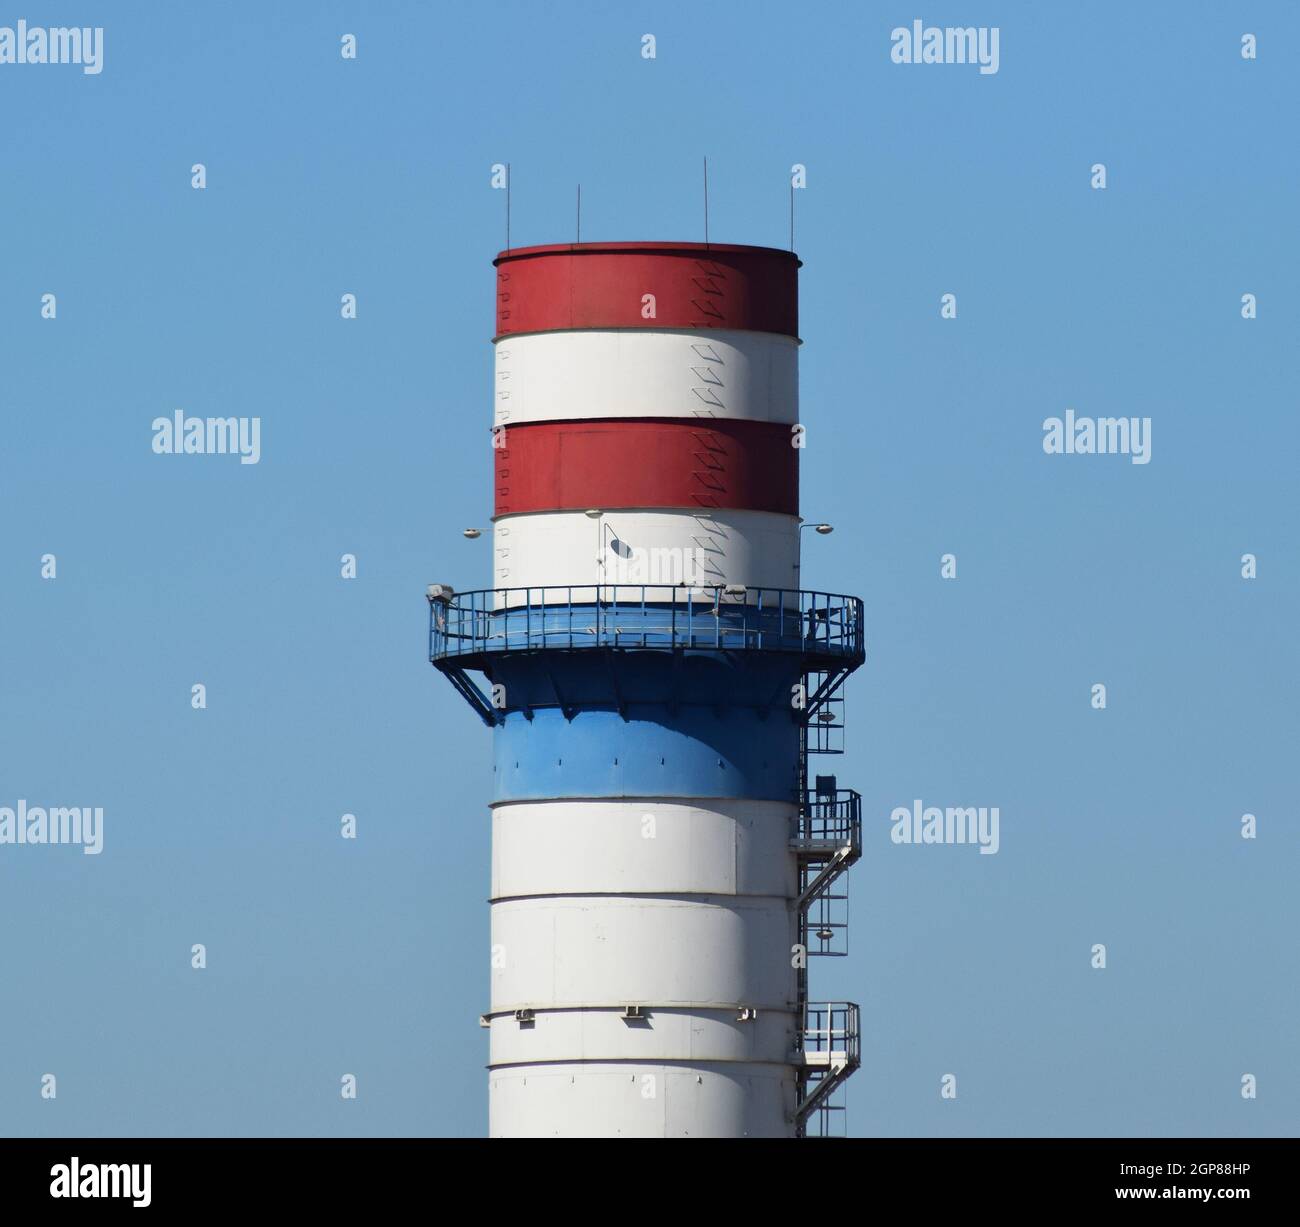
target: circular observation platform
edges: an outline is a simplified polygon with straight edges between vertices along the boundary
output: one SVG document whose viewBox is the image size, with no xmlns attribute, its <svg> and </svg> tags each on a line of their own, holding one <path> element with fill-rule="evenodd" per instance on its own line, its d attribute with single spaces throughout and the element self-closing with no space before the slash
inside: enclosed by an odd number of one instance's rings
<svg viewBox="0 0 1300 1227">
<path fill-rule="evenodd" d="M 865 660 L 863 605 L 859 598 L 825 592 L 731 586 L 715 588 L 675 588 L 662 585 L 598 585 L 489 589 L 460 593 L 435 585 L 430 590 L 430 662 L 474 669 L 500 654 L 600 650 L 778 653 L 797 655 L 809 670 L 824 666 L 854 669 Z"/>
</svg>

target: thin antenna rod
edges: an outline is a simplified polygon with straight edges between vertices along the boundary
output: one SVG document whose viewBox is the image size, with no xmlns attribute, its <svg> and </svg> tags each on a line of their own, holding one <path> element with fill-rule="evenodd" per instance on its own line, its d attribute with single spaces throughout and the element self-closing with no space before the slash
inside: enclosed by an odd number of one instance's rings
<svg viewBox="0 0 1300 1227">
<path fill-rule="evenodd" d="M 706 248 L 709 242 L 708 205 L 708 175 L 707 156 L 703 161 L 704 214 L 704 234 Z"/>
<path fill-rule="evenodd" d="M 507 253 L 510 249 L 511 241 L 510 225 L 511 223 L 511 182 L 512 176 L 511 167 L 509 163 L 506 164 L 507 175 L 506 192 L 506 247 Z"/>
<path fill-rule="evenodd" d="M 792 253 L 795 248 L 795 190 L 792 180 L 790 188 L 790 249 Z"/>
<path fill-rule="evenodd" d="M 577 185 L 577 213 L 576 242 L 581 243 L 581 185 Z"/>
</svg>

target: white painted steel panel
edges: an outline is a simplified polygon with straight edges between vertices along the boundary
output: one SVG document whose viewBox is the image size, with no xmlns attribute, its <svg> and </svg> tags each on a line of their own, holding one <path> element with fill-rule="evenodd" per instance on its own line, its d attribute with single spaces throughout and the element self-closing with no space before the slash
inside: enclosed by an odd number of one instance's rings
<svg viewBox="0 0 1300 1227">
<path fill-rule="evenodd" d="M 796 1039 L 796 1015 L 790 1011 L 760 1011 L 755 1018 L 739 1021 L 737 1010 L 694 1010 L 647 1008 L 645 1019 L 624 1019 L 622 1009 L 539 1011 L 532 1022 L 522 1023 L 512 1014 L 494 1016 L 490 1024 L 490 1065 L 571 1061 L 658 1061 L 669 1060 L 789 1063 Z"/>
<path fill-rule="evenodd" d="M 773 334 L 724 330 L 664 331 L 635 329 L 555 332 L 508 337 L 495 343 L 495 424 L 505 426 L 548 420 L 626 417 L 738 418 L 794 424 L 798 419 L 798 344 L 794 339 Z"/>
<path fill-rule="evenodd" d="M 518 896 L 601 893 L 704 893 L 795 897 L 797 893 L 797 862 L 788 845 L 796 806 L 773 801 L 707 800 L 694 805 L 655 797 L 631 801 L 516 802 L 496 806 L 492 816 L 492 896 L 496 899 Z"/>
<path fill-rule="evenodd" d="M 797 938 L 796 918 L 785 898 L 709 896 L 654 897 L 610 895 L 530 898 L 494 903 L 491 908 L 491 1013 L 530 1007 L 605 1005 L 674 1005 L 745 1006 L 778 1010 L 792 1007 L 797 993 L 790 951 Z"/>
<path fill-rule="evenodd" d="M 489 1075 L 489 1132 L 491 1137 L 792 1137 L 796 1089 L 793 1069 L 781 1066 L 703 1063 L 684 1066 L 631 1064 L 530 1066 L 495 1070 Z"/>
<path fill-rule="evenodd" d="M 749 510 L 724 510 L 698 513 L 681 510 L 606 511 L 592 518 L 581 511 L 541 512 L 497 517 L 494 526 L 494 588 L 550 588 L 542 599 L 549 604 L 568 600 L 564 585 L 654 587 L 648 599 L 668 600 L 685 590 L 671 587 L 680 579 L 697 592 L 717 585 L 742 584 L 749 588 L 798 589 L 799 534 L 797 517 Z M 511 603 L 525 601 L 521 593 Z"/>
</svg>

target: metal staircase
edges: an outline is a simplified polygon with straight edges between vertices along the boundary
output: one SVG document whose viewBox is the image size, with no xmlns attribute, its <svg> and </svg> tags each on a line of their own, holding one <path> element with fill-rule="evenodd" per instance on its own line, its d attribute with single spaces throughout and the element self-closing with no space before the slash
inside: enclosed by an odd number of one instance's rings
<svg viewBox="0 0 1300 1227">
<path fill-rule="evenodd" d="M 798 859 L 800 892 L 797 899 L 801 923 L 800 939 L 809 953 L 824 955 L 847 954 L 847 884 L 838 880 L 861 856 L 861 797 L 855 790 L 837 790 L 834 776 L 818 776 L 816 790 L 806 794 L 789 844 Z"/>
<path fill-rule="evenodd" d="M 834 1101 L 835 1092 L 860 1065 L 860 1030 L 858 1005 L 846 1002 L 807 1003 L 799 1049 L 794 1054 L 800 1073 L 799 1101 L 796 1110 L 799 1136 L 842 1136 L 838 1123 L 844 1120 L 844 1106 Z"/>
<path fill-rule="evenodd" d="M 839 789 L 834 775 L 818 775 L 810 781 L 809 755 L 844 753 L 844 683 L 851 670 L 834 667 L 805 673 L 797 787 L 800 806 L 789 841 L 798 863 L 798 942 L 807 956 L 842 956 L 847 954 L 848 900 L 846 872 L 861 856 L 861 797 L 855 790 Z M 844 1106 L 835 1094 L 859 1064 L 859 1008 L 853 1003 L 811 1003 L 806 958 L 797 970 L 798 1009 L 804 1021 L 796 1056 L 798 1083 L 795 1123 L 798 1136 L 833 1136 L 836 1124 L 844 1121 Z"/>
</svg>

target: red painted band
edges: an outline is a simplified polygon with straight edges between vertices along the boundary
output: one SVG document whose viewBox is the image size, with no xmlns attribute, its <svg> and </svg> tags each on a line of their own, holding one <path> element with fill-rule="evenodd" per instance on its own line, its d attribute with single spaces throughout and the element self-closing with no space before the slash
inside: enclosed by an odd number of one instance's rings
<svg viewBox="0 0 1300 1227">
<path fill-rule="evenodd" d="M 760 247 L 674 243 L 596 243 L 516 249 L 498 255 L 497 335 L 567 329 L 654 328 L 718 328 L 798 335 L 798 259 L 792 252 Z"/>
<path fill-rule="evenodd" d="M 636 419 L 589 419 L 510 426 L 499 433 L 495 461 L 496 515 L 550 510 L 652 508 L 738 509 L 798 515 L 798 454 L 789 425 L 748 420 Z"/>
</svg>

